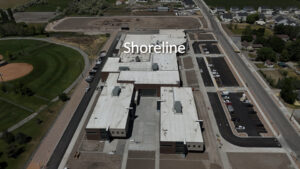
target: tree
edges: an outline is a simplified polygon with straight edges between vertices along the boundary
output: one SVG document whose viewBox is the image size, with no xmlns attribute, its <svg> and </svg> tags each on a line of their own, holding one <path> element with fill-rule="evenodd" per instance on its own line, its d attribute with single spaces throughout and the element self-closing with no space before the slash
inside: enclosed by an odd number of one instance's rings
<svg viewBox="0 0 300 169">
<path fill-rule="evenodd" d="M 300 61 L 300 39 L 297 39 L 297 40 L 287 44 L 287 49 L 290 55 L 290 59 L 293 61 Z"/>
<path fill-rule="evenodd" d="M 257 58 L 255 59 L 262 61 L 264 61 L 269 60 L 274 62 L 277 61 L 276 53 L 272 50 L 273 49 L 268 47 L 264 47 L 260 49 L 257 52 Z"/>
<path fill-rule="evenodd" d="M 0 169 L 4 169 L 7 168 L 8 165 L 6 161 L 2 161 L 1 163 L 0 161 Z"/>
<path fill-rule="evenodd" d="M 244 41 L 251 42 L 253 39 L 251 26 L 249 24 L 244 30 L 242 33 L 242 35 L 241 40 Z"/>
<path fill-rule="evenodd" d="M 31 139 L 31 137 L 26 135 L 23 133 L 18 133 L 15 137 L 16 142 L 19 144 L 24 144 L 28 143 Z"/>
<path fill-rule="evenodd" d="M 8 7 L 7 12 L 9 16 L 10 21 L 15 23 L 15 19 L 13 15 L 13 13 L 10 7 L 9 9 Z"/>
<path fill-rule="evenodd" d="M 4 23 L 8 23 L 9 21 L 9 19 L 6 12 L 4 10 L 0 9 L 0 12 L 3 24 Z"/>
<path fill-rule="evenodd" d="M 25 148 L 22 146 L 20 146 L 20 147 L 14 144 L 12 144 L 8 146 L 7 151 L 7 156 L 10 158 L 17 158 L 20 154 L 24 152 Z"/>
<path fill-rule="evenodd" d="M 285 78 L 282 83 L 284 84 L 282 85 L 280 95 L 282 99 L 286 102 L 290 104 L 294 104 L 295 101 L 297 97 L 297 93 L 294 92 L 294 87 L 292 81 L 294 79 L 290 78 Z"/>
<path fill-rule="evenodd" d="M 258 13 L 254 13 L 256 14 L 251 14 L 247 16 L 246 21 L 246 22 L 250 24 L 254 24 L 255 22 L 255 21 L 259 20 L 259 16 Z"/>
<path fill-rule="evenodd" d="M 66 93 L 63 93 L 59 95 L 59 99 L 64 102 L 68 101 L 70 99 Z"/>
<path fill-rule="evenodd" d="M 279 53 L 283 52 L 282 51 L 285 47 L 285 42 L 280 38 L 276 36 L 272 36 L 269 40 L 270 47 L 275 51 Z"/>
<path fill-rule="evenodd" d="M 286 62 L 290 60 L 290 56 L 287 50 L 285 48 L 281 53 L 280 57 L 279 55 L 279 60 L 282 62 Z"/>
<path fill-rule="evenodd" d="M 11 133 L 7 131 L 4 131 L 2 137 L 3 140 L 8 144 L 10 144 L 15 141 L 15 136 Z"/>
</svg>

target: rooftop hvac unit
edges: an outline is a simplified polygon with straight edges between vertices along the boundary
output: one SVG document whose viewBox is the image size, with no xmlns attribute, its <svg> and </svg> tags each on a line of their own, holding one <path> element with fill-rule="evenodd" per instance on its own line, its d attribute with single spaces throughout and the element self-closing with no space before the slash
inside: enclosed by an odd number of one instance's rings
<svg viewBox="0 0 300 169">
<path fill-rule="evenodd" d="M 141 62 L 140 57 L 138 56 L 136 56 L 135 59 L 136 62 Z"/>
<path fill-rule="evenodd" d="M 130 70 L 129 67 L 125 66 L 120 66 L 119 69 L 119 71 L 129 71 Z"/>
<path fill-rule="evenodd" d="M 175 113 L 182 113 L 182 105 L 180 101 L 175 101 L 174 104 L 174 109 Z"/>
<path fill-rule="evenodd" d="M 159 67 L 157 63 L 153 63 L 152 66 L 152 70 L 154 71 L 158 71 L 159 69 Z"/>
<path fill-rule="evenodd" d="M 115 86 L 113 90 L 112 91 L 112 96 L 119 96 L 121 91 L 121 90 L 120 86 Z"/>
</svg>

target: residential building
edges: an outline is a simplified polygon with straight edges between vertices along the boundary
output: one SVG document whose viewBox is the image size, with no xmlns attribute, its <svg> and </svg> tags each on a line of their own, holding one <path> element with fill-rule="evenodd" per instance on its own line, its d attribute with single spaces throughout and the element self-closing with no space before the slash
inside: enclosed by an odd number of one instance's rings
<svg viewBox="0 0 300 169">
<path fill-rule="evenodd" d="M 220 16 L 220 17 L 223 22 L 227 22 L 227 23 L 232 21 L 233 19 L 233 17 L 231 13 L 225 13 Z"/>
</svg>

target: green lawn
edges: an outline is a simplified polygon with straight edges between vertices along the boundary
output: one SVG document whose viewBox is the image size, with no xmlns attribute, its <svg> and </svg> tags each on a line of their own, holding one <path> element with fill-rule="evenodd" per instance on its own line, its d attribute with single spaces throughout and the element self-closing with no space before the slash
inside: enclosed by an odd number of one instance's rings
<svg viewBox="0 0 300 169">
<path fill-rule="evenodd" d="M 48 43 L 46 42 L 30 40 L 7 40 L 3 41 L 0 41 L 0 53 L 3 54 L 6 59 L 9 59 L 6 55 L 7 51 L 11 52 L 15 56 L 17 56 L 17 59 L 9 62 L 23 62 L 27 63 L 32 64 L 34 68 L 32 72 L 28 75 L 16 80 L 4 83 L 9 87 L 9 93 L 4 93 L 0 90 L 0 97 L 4 97 L 8 99 L 31 109 L 36 110 L 42 105 L 47 104 L 47 100 L 43 100 L 37 97 L 31 96 L 23 96 L 14 92 L 14 90 L 21 82 L 27 87 L 34 91 L 36 95 L 46 98 L 50 100 L 52 99 L 64 91 L 68 86 L 72 84 L 75 79 L 79 76 L 84 67 L 84 61 L 82 56 L 76 51 L 72 49 L 66 47 Z M 23 53 L 24 50 L 24 55 L 19 53 Z"/>
<path fill-rule="evenodd" d="M 300 1 L 294 0 L 284 0 L 286 1 L 280 0 L 204 0 L 207 4 L 208 5 L 214 7 L 225 7 L 228 9 L 233 6 L 242 7 L 247 6 L 251 6 L 257 8 L 260 6 L 276 7 L 280 7 L 282 8 L 291 6 L 295 6 L 300 7 Z"/>
<path fill-rule="evenodd" d="M 55 12 L 58 6 L 62 9 L 66 8 L 73 0 L 48 0 L 48 3 L 46 4 L 41 4 L 30 7 L 26 9 L 26 12 Z"/>
<path fill-rule="evenodd" d="M 31 112 L 25 110 L 17 107 L 8 103 L 1 101 L 0 102 L 0 131 L 5 131 L 3 130 L 7 129 L 15 124 L 15 123 L 20 121 L 27 117 L 27 116 L 31 114 Z"/>
<path fill-rule="evenodd" d="M 24 146 L 26 151 L 16 158 L 8 158 L 6 152 L 7 152 L 7 148 L 9 145 L 1 139 L 0 140 L 0 154 L 3 153 L 0 157 L 0 162 L 4 161 L 8 163 L 8 167 L 5 169 L 20 169 L 24 168 L 27 161 L 38 146 L 41 140 L 44 136 L 53 122 L 56 118 L 58 113 L 63 106 L 63 103 L 59 101 L 59 102 L 52 103 L 49 107 L 49 108 L 43 111 L 33 119 L 19 128 L 14 131 L 13 134 L 17 134 L 17 133 L 21 132 L 32 138 L 32 140 L 28 143 L 22 146 Z M 42 123 L 38 123 L 38 119 L 42 121 Z"/>
</svg>

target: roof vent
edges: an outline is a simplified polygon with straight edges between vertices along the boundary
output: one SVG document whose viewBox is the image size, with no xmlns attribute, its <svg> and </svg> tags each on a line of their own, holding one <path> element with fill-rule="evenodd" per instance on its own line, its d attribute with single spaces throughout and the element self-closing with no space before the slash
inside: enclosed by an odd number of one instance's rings
<svg viewBox="0 0 300 169">
<path fill-rule="evenodd" d="M 159 69 L 159 67 L 157 63 L 153 63 L 152 66 L 152 70 L 154 71 L 158 71 Z"/>
<path fill-rule="evenodd" d="M 175 113 L 182 113 L 182 105 L 180 101 L 175 101 L 174 104 L 174 109 Z"/>
<path fill-rule="evenodd" d="M 119 69 L 119 71 L 129 71 L 130 70 L 129 67 L 125 66 L 120 66 Z"/>
<path fill-rule="evenodd" d="M 115 86 L 113 90 L 112 91 L 112 96 L 119 96 L 121 92 L 121 90 L 120 86 Z"/>
<path fill-rule="evenodd" d="M 136 56 L 135 59 L 136 62 L 141 62 L 140 57 L 138 56 Z"/>
</svg>

